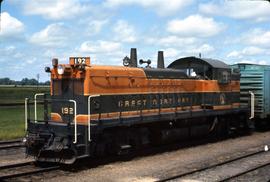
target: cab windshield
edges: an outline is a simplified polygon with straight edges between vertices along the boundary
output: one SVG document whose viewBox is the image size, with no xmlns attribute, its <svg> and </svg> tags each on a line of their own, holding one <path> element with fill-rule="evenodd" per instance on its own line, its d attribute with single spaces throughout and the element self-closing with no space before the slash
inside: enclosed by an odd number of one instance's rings
<svg viewBox="0 0 270 182">
<path fill-rule="evenodd" d="M 76 95 L 83 95 L 83 79 L 60 79 L 56 80 L 53 80 L 52 83 L 52 95 L 57 96 L 61 96 L 72 97 Z"/>
</svg>

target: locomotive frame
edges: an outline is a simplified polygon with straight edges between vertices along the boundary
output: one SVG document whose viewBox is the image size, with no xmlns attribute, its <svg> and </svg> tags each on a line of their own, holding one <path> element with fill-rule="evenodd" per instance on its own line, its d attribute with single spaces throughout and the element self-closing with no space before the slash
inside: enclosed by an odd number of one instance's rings
<svg viewBox="0 0 270 182">
<path fill-rule="evenodd" d="M 132 49 L 130 58 L 126 57 L 124 61 L 126 66 L 96 66 L 90 64 L 90 58 L 70 58 L 70 64 L 58 64 L 58 59 L 53 59 L 53 69 L 48 68 L 44 69 L 51 74 L 51 99 L 47 98 L 46 94 L 36 94 L 34 98 L 35 107 L 34 112 L 34 120 L 30 118 L 28 100 L 26 100 L 26 119 L 27 135 L 26 140 L 27 154 L 34 156 L 39 161 L 47 161 L 65 163 L 73 163 L 76 159 L 91 156 L 100 156 L 110 154 L 119 154 L 151 144 L 159 144 L 164 142 L 196 136 L 203 136 L 210 133 L 224 135 L 231 129 L 248 128 L 248 121 L 249 108 L 240 106 L 240 94 L 239 73 L 233 71 L 223 62 L 216 60 L 191 57 L 184 58 L 174 61 L 168 68 L 164 68 L 163 52 L 159 52 L 158 59 L 158 68 L 150 68 L 148 63 L 147 68 L 138 68 L 136 49 Z M 41 121 L 37 119 L 37 104 L 39 96 L 43 96 L 42 101 L 44 105 L 44 117 Z M 51 103 L 51 112 L 48 116 L 48 103 Z"/>
</svg>

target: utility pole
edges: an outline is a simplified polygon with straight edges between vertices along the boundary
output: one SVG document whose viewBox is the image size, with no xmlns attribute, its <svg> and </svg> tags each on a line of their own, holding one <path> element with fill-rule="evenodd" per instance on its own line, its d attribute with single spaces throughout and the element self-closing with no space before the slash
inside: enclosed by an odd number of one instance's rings
<svg viewBox="0 0 270 182">
<path fill-rule="evenodd" d="M 39 74 L 35 75 L 37 76 L 37 90 L 39 85 L 39 81 L 40 75 Z"/>
</svg>

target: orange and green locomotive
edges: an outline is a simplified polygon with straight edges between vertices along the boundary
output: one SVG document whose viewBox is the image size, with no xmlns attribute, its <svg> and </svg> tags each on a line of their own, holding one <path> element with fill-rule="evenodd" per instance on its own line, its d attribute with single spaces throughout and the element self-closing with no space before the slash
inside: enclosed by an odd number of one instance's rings
<svg viewBox="0 0 270 182">
<path fill-rule="evenodd" d="M 76 159 L 91 156 L 101 156 L 109 154 L 119 154 L 148 145 L 152 145 L 199 136 L 205 136 L 209 134 L 224 135 L 230 131 L 248 127 L 249 108 L 240 106 L 240 74 L 221 61 L 210 59 L 191 57 L 182 58 L 171 63 L 168 67 L 164 68 L 163 52 L 159 52 L 157 64 L 157 68 L 150 68 L 150 61 L 139 60 L 141 64 L 145 63 L 149 64 L 144 68 L 138 67 L 136 49 L 132 49 L 130 57 L 125 57 L 123 66 L 105 66 L 91 65 L 89 57 L 70 58 L 69 64 L 59 64 L 57 59 L 53 59 L 51 68 L 44 69 L 51 74 L 51 90 L 49 95 L 42 93 L 36 94 L 34 98 L 34 118 L 30 118 L 28 101 L 26 101 L 26 113 L 27 137 L 26 135 L 27 154 L 35 157 L 39 161 L 46 161 L 66 163 L 73 163 Z M 39 114 L 37 107 L 42 102 L 44 113 L 42 119 L 38 118 Z"/>
</svg>

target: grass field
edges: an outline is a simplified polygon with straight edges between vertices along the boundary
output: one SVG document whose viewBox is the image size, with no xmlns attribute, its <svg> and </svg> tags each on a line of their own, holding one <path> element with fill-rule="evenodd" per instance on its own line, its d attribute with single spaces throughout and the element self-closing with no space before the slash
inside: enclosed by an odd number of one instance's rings
<svg viewBox="0 0 270 182">
<path fill-rule="evenodd" d="M 15 107 L 1 107 L 0 110 L 0 140 L 8 139 L 17 138 L 24 136 L 24 107 L 22 106 L 17 106 Z"/>
<path fill-rule="evenodd" d="M 22 137 L 25 135 L 24 126 L 24 107 L 23 105 L 21 106 L 0 106 L 0 140 L 3 140 L 17 138 Z M 24 103 L 24 99 L 27 97 L 32 99 L 35 93 L 40 93 L 49 92 L 49 88 L 48 87 L 44 88 L 30 87 L 24 88 L 26 87 L 0 87 L 0 104 L 11 103 Z M 40 105 L 38 108 L 38 113 L 42 113 L 42 109 Z M 33 106 L 31 106 L 32 113 L 33 115 Z"/>
<path fill-rule="evenodd" d="M 5 140 L 9 139 L 20 138 L 24 136 L 25 134 L 25 110 L 24 106 L 10 106 L 6 107 L 0 107 L 0 140 Z M 38 116 L 38 120 L 42 120 L 43 116 L 43 106 L 39 105 L 38 104 L 37 110 Z M 34 107 L 33 105 L 29 107 L 31 111 L 30 113 L 30 117 L 33 121 L 34 117 Z"/>
<path fill-rule="evenodd" d="M 24 103 L 24 99 L 27 98 L 33 98 L 35 93 L 49 93 L 50 90 L 49 87 L 1 87 L 0 85 L 0 104 L 11 103 Z"/>
</svg>

